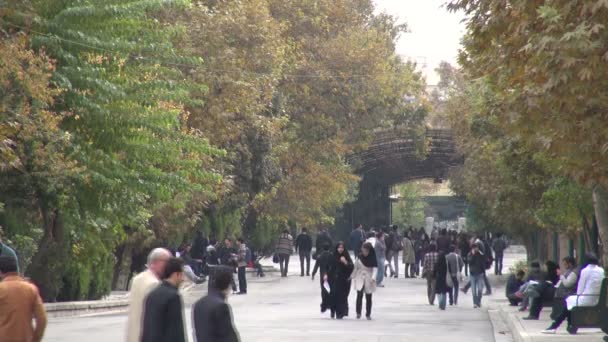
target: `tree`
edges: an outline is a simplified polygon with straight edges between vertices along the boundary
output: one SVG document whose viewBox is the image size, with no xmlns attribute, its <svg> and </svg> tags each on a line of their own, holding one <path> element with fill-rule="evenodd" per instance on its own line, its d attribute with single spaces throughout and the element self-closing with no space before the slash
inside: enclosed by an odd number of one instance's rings
<svg viewBox="0 0 608 342">
<path fill-rule="evenodd" d="M 608 38 L 605 22 L 608 15 L 608 7 L 604 1 L 588 2 L 558 1 L 546 2 L 518 0 L 509 2 L 508 7 L 501 1 L 454 0 L 447 6 L 453 10 L 463 10 L 467 16 L 467 33 L 460 61 L 472 78 L 486 77 L 495 86 L 497 99 L 496 114 L 508 134 L 519 139 L 533 150 L 541 151 L 558 163 L 560 173 L 593 188 L 595 212 L 600 228 L 600 234 L 604 246 L 608 245 L 608 224 L 606 206 L 606 188 L 608 184 L 608 144 L 605 138 L 608 134 L 608 115 L 606 87 L 608 68 L 605 62 Z M 608 264 L 608 254 L 604 254 L 604 261 Z"/>
<path fill-rule="evenodd" d="M 52 1 L 27 3 L 21 7 L 22 16 L 15 16 L 13 27 L 30 34 L 33 51 L 45 51 L 57 61 L 51 83 L 62 91 L 50 108 L 54 112 L 67 112 L 58 125 L 71 137 L 65 151 L 79 168 L 64 188 L 32 182 L 23 185 L 32 186 L 31 197 L 38 203 L 43 220 L 43 235 L 28 271 L 46 300 L 97 298 L 109 290 L 115 247 L 129 232 L 124 230 L 146 231 L 150 219 L 165 202 L 186 201 L 189 192 L 205 190 L 211 193 L 211 186 L 219 180 L 217 173 L 206 170 L 206 162 L 220 153 L 196 132 L 185 126 L 186 113 L 182 105 L 191 103 L 189 94 L 202 88 L 189 81 L 188 73 L 200 65 L 197 59 L 175 53 L 172 43 L 180 28 L 173 25 L 162 25 L 151 16 L 168 6 L 185 8 L 186 1 L 165 2 L 145 1 L 113 1 L 101 3 L 90 1 Z M 31 28 L 18 20 L 33 17 Z M 55 177 L 44 177 L 46 182 L 56 182 Z"/>
<path fill-rule="evenodd" d="M 425 209 L 427 206 L 426 202 L 422 199 L 423 192 L 417 182 L 411 182 L 397 186 L 397 192 L 400 196 L 399 200 L 393 208 L 393 222 L 402 227 L 410 226 L 419 227 L 424 226 L 425 222 Z"/>
</svg>

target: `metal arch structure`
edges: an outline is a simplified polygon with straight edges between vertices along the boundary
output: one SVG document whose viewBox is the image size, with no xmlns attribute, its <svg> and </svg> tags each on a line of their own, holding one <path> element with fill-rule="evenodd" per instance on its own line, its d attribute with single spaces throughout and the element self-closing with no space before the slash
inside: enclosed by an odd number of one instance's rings
<svg viewBox="0 0 608 342">
<path fill-rule="evenodd" d="M 358 162 L 357 173 L 364 178 L 373 178 L 380 184 L 389 186 L 417 179 L 430 178 L 438 180 L 444 179 L 449 169 L 462 163 L 462 157 L 457 153 L 451 131 L 446 129 L 427 129 L 423 140 L 397 131 L 385 131 L 376 133 L 374 139 L 367 149 L 357 155 Z M 427 144 L 427 151 L 424 155 L 420 155 L 419 151 L 422 144 Z"/>
<path fill-rule="evenodd" d="M 352 157 L 353 162 L 356 172 L 362 177 L 358 198 L 355 202 L 347 204 L 338 218 L 337 225 L 350 227 L 341 227 L 337 229 L 349 231 L 355 224 L 360 223 L 370 227 L 389 226 L 391 215 L 390 190 L 393 185 L 419 179 L 431 178 L 438 182 L 446 178 L 450 168 L 462 164 L 464 158 L 457 152 L 454 142 L 452 132 L 446 129 L 427 129 L 423 137 L 397 130 L 383 131 L 377 132 L 368 148 Z M 427 148 L 423 155 L 419 152 L 424 143 Z"/>
</svg>

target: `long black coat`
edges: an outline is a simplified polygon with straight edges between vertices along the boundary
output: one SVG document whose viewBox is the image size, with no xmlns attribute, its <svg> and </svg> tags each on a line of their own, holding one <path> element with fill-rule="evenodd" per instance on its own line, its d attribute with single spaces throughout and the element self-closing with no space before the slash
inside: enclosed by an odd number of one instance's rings
<svg viewBox="0 0 608 342">
<path fill-rule="evenodd" d="M 451 288 L 447 285 L 446 281 L 447 269 L 447 262 L 444 253 L 440 253 L 436 264 L 434 269 L 435 283 L 436 281 L 435 288 L 435 292 L 438 294 L 446 293 L 450 291 Z"/>
<path fill-rule="evenodd" d="M 160 285 L 150 292 L 146 298 L 144 310 L 143 328 L 141 342 L 186 342 L 183 318 L 183 313 L 182 300 L 177 288 L 164 280 Z"/>
<path fill-rule="evenodd" d="M 195 303 L 193 309 L 193 323 L 197 342 L 239 342 L 239 336 L 233 324 L 232 314 L 229 305 L 225 302 L 225 298 L 218 293 L 211 292 L 210 294 L 202 298 Z"/>
<path fill-rule="evenodd" d="M 354 265 L 347 251 L 343 255 L 347 261 L 346 265 L 339 261 L 339 256 L 336 250 L 333 260 L 334 265 L 330 268 L 329 281 L 331 288 L 331 300 L 333 309 L 338 317 L 348 316 L 348 296 L 350 292 L 351 284 L 350 277 L 354 269 Z"/>
</svg>

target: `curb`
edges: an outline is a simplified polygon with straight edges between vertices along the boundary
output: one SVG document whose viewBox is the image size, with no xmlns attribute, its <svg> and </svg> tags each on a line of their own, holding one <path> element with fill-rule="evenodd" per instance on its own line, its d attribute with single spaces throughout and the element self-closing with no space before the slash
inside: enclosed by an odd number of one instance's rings
<svg viewBox="0 0 608 342">
<path fill-rule="evenodd" d="M 499 307 L 498 311 L 500 316 L 507 326 L 511 333 L 514 342 L 532 342 L 532 338 L 529 335 L 525 330 L 518 318 L 511 313 L 504 310 L 503 307 Z"/>
<path fill-rule="evenodd" d="M 90 315 L 117 313 L 121 313 L 127 311 L 129 303 L 128 295 L 124 299 L 102 300 L 65 302 L 53 303 L 45 303 L 44 305 L 47 317 L 52 318 L 79 317 Z M 248 279 L 248 282 L 266 284 L 280 281 L 280 277 L 267 276 L 263 278 L 252 277 Z M 189 293 L 199 292 L 202 293 L 207 293 L 207 285 L 206 282 L 200 288 L 192 287 L 185 290 L 181 295 L 185 296 Z M 269 272 L 274 273 L 271 269 Z"/>
<path fill-rule="evenodd" d="M 493 330 L 494 334 L 494 342 L 514 342 L 513 335 L 507 324 L 505 320 L 501 315 L 498 309 L 490 309 L 486 312 L 488 313 Z"/>
<path fill-rule="evenodd" d="M 53 303 L 45 304 L 45 309 L 48 317 L 54 318 L 61 317 L 70 317 L 109 311 L 124 311 L 128 307 L 129 301 L 128 299 L 121 299 L 119 300 L 109 300 L 73 302 Z"/>
</svg>

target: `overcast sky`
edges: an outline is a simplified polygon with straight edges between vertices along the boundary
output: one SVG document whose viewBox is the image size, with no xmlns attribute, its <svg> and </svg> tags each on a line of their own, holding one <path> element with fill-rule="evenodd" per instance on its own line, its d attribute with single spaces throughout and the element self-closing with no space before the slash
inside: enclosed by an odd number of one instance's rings
<svg viewBox="0 0 608 342">
<path fill-rule="evenodd" d="M 413 59 L 418 63 L 419 67 L 427 77 L 427 84 L 432 85 L 437 84 L 438 78 L 434 71 L 440 61 L 445 60 L 455 65 L 461 38 L 464 32 L 464 25 L 460 22 L 463 18 L 462 14 L 448 12 L 443 6 L 446 0 L 374 0 L 378 11 L 384 11 L 397 17 L 400 22 L 407 22 L 410 32 L 402 35 L 397 45 L 397 52 L 402 56 Z"/>
</svg>

